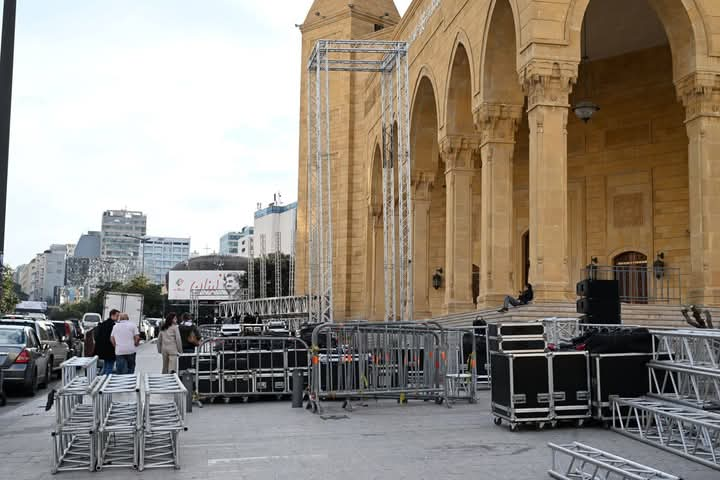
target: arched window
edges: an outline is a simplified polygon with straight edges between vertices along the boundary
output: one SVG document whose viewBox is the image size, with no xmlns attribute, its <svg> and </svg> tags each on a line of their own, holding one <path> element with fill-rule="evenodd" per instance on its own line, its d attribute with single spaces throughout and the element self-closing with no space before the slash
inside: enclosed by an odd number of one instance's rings
<svg viewBox="0 0 720 480">
<path fill-rule="evenodd" d="M 614 264 L 615 278 L 619 283 L 620 298 L 622 302 L 628 303 L 643 304 L 648 303 L 648 285 L 647 256 L 638 252 L 625 252 L 618 255 L 614 258 Z"/>
</svg>

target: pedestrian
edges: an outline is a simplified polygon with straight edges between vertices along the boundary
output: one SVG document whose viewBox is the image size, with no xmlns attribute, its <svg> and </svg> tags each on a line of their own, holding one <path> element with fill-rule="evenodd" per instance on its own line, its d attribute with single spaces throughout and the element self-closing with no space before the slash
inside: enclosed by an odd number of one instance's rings
<svg viewBox="0 0 720 480">
<path fill-rule="evenodd" d="M 504 313 L 508 311 L 510 305 L 515 307 L 528 304 L 534 297 L 532 286 L 530 283 L 527 283 L 524 291 L 522 291 L 517 299 L 509 295 L 505 297 L 503 307 L 497 311 L 501 312 L 499 313 Z"/>
<path fill-rule="evenodd" d="M 189 353 L 193 353 L 196 347 L 200 345 L 201 341 L 201 335 L 197 326 L 193 324 L 192 317 L 188 312 L 182 314 L 182 319 L 179 327 L 182 342 L 183 352 Z"/>
<path fill-rule="evenodd" d="M 112 309 L 107 319 L 96 326 L 94 330 L 95 353 L 103 362 L 103 366 L 101 371 L 101 375 L 105 375 L 112 374 L 114 369 L 116 360 L 115 349 L 111 341 L 111 334 L 120 313 L 117 309 Z"/>
<path fill-rule="evenodd" d="M 137 348 L 140 342 L 140 338 L 138 326 L 129 321 L 128 313 L 121 313 L 118 318 L 118 323 L 112 328 L 111 339 L 112 343 L 115 348 L 116 362 L 116 373 L 121 374 L 134 374 L 135 370 Z"/>
<path fill-rule="evenodd" d="M 177 314 L 171 311 L 166 317 L 165 321 L 162 325 L 157 343 L 158 352 L 162 354 L 162 373 L 165 374 L 178 372 L 178 355 L 183 351 L 180 331 L 177 322 Z"/>
</svg>

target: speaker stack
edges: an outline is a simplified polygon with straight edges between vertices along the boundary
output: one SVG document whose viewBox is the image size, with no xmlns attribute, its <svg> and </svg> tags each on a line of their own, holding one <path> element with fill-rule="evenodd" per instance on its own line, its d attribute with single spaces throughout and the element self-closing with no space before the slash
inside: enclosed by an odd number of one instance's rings
<svg viewBox="0 0 720 480">
<path fill-rule="evenodd" d="M 576 284 L 576 292 L 579 297 L 576 304 L 577 312 L 585 315 L 585 323 L 600 324 L 621 324 L 621 308 L 619 292 L 619 282 L 616 280 L 602 280 L 586 279 Z"/>
</svg>

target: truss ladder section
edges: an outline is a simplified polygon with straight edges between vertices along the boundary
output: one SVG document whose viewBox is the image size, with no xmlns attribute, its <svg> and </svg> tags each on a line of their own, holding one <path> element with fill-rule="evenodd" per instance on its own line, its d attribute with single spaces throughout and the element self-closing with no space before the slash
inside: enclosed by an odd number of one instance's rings
<svg viewBox="0 0 720 480">
<path fill-rule="evenodd" d="M 679 403 L 699 409 L 720 409 L 720 371 L 714 371 L 702 369 L 694 369 L 668 362 L 658 361 L 652 361 L 647 364 L 650 377 L 650 396 L 657 397 L 662 399 Z"/>
<path fill-rule="evenodd" d="M 260 256 L 259 289 L 259 298 L 267 298 L 267 281 L 266 277 L 267 275 L 266 252 L 266 238 L 264 234 L 259 235 L 260 247 Z"/>
<path fill-rule="evenodd" d="M 611 397 L 613 413 L 613 430 L 625 435 L 715 469 L 720 470 L 720 415 L 686 406 L 642 396 L 634 399 Z"/>
<path fill-rule="evenodd" d="M 676 364 L 694 368 L 701 368 L 712 369 L 720 371 L 720 335 L 716 332 L 684 331 L 686 330 L 670 331 L 653 330 L 651 332 L 654 338 L 654 360 L 663 360 L 668 359 Z"/>
</svg>

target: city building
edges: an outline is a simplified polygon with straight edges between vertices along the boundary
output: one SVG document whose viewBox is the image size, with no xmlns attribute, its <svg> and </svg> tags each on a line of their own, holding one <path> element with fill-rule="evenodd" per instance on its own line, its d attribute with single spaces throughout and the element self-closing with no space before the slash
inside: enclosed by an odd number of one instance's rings
<svg viewBox="0 0 720 480">
<path fill-rule="evenodd" d="M 246 226 L 237 232 L 228 232 L 220 238 L 220 245 L 219 254 L 226 256 L 240 256 L 247 257 L 249 254 L 249 249 L 253 241 L 254 227 Z"/>
<path fill-rule="evenodd" d="M 621 296 L 631 301 L 720 306 L 720 200 L 720 70 L 716 0 L 553 0 L 442 1 L 415 0 L 402 18 L 391 0 L 315 0 L 302 27 L 302 61 L 305 65 L 317 40 L 325 38 L 412 41 L 409 51 L 409 139 L 413 242 L 412 260 L 415 319 L 499 306 L 504 296 L 521 290 L 527 281 L 534 286 L 536 304 L 568 304 L 575 299 L 574 284 L 585 275 L 582 268 L 592 260 L 621 280 L 621 269 L 630 265 L 641 273 L 621 282 Z M 337 319 L 383 318 L 385 311 L 383 271 L 383 142 L 380 73 L 353 72 L 331 75 L 332 200 L 334 313 Z M 301 82 L 297 280 L 297 294 L 307 293 L 308 175 L 307 70 L 303 70 Z M 355 55 L 354 61 L 377 59 Z"/>
<path fill-rule="evenodd" d="M 20 270 L 18 277 L 18 282 L 21 286 L 21 290 L 29 296 L 29 300 L 36 301 L 43 301 L 49 304 L 57 304 L 56 292 L 58 287 L 62 287 L 65 283 L 66 265 L 68 245 L 51 245 L 49 249 L 36 255 L 31 261 Z"/>
<path fill-rule="evenodd" d="M 82 258 L 93 258 L 100 257 L 101 254 L 102 236 L 101 232 L 95 231 L 90 231 L 86 234 L 83 234 L 78 241 L 74 250 L 74 252 L 71 256 Z"/>
<path fill-rule="evenodd" d="M 141 238 L 146 235 L 147 225 L 147 218 L 143 213 L 138 211 L 118 210 L 108 210 L 103 213 L 101 231 L 102 236 L 101 245 L 101 256 L 105 258 L 125 260 L 129 259 L 134 259 L 138 266 L 141 260 L 140 255 Z"/>
<path fill-rule="evenodd" d="M 142 243 L 142 264 L 141 268 L 145 276 L 152 282 L 158 284 L 164 284 L 167 272 L 171 270 L 175 265 L 181 262 L 186 261 L 190 258 L 190 238 L 150 237 L 145 237 Z"/>
<path fill-rule="evenodd" d="M 256 211 L 254 215 L 254 232 L 253 239 L 255 256 L 260 255 L 262 248 L 261 244 L 263 237 L 265 242 L 265 252 L 269 254 L 276 251 L 275 243 L 278 236 L 280 237 L 280 249 L 283 254 L 291 254 L 293 250 L 293 244 L 296 226 L 297 208 L 297 203 L 293 203 L 286 205 L 279 205 L 276 203 L 272 203 L 267 207 Z"/>
</svg>

